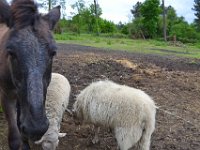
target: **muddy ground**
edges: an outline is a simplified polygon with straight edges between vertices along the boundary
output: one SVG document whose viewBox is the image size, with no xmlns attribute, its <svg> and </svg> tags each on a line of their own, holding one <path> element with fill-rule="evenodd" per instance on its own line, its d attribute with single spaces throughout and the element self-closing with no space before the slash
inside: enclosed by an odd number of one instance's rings
<svg viewBox="0 0 200 150">
<path fill-rule="evenodd" d="M 79 92 L 93 81 L 101 79 L 109 79 L 121 84 L 125 84 L 146 91 L 155 101 L 160 110 L 157 111 L 155 132 L 152 136 L 151 150 L 200 150 L 200 60 L 180 58 L 172 56 L 168 56 L 150 55 L 130 53 L 119 51 L 100 50 L 100 49 L 75 45 L 69 45 L 59 44 L 59 49 L 53 65 L 53 72 L 57 72 L 66 76 L 70 81 L 72 88 L 69 107 L 70 109 L 74 101 L 76 96 Z M 61 132 L 66 132 L 67 136 L 61 139 L 58 150 L 117 150 L 117 144 L 112 134 L 103 128 L 100 133 L 100 142 L 93 145 L 91 141 L 93 136 L 92 127 L 88 125 L 79 125 L 66 113 L 65 113 L 61 128 Z M 3 118 L 1 113 L 0 116 L 0 150 L 5 150 L 7 149 L 5 120 Z"/>
</svg>

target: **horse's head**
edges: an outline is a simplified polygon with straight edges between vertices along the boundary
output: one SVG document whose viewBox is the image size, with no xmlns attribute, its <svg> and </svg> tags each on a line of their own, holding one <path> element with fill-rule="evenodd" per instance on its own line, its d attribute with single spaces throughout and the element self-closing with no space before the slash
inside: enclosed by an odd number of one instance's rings
<svg viewBox="0 0 200 150">
<path fill-rule="evenodd" d="M 56 53 L 56 46 L 55 42 L 51 33 L 56 23 L 60 17 L 60 6 L 54 8 L 47 14 L 42 16 L 38 13 L 37 6 L 32 0 L 13 0 L 11 6 L 5 3 L 5 5 L 1 6 L 0 21 L 6 23 L 9 29 L 5 37 L 4 44 L 4 51 L 7 58 L 7 62 L 9 65 L 9 69 L 12 81 L 17 91 L 18 95 L 18 101 L 20 108 L 20 129 L 23 135 L 28 138 L 35 140 L 39 140 L 44 133 L 45 133 L 48 128 L 48 120 L 46 116 L 45 109 L 45 101 L 47 88 L 49 84 L 51 77 L 52 61 L 53 57 Z"/>
</svg>

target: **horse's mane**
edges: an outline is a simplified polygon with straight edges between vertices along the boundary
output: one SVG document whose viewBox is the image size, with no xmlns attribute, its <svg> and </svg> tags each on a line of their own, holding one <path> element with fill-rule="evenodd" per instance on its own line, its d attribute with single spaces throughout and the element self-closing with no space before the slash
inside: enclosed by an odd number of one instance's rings
<svg viewBox="0 0 200 150">
<path fill-rule="evenodd" d="M 33 25 L 35 21 L 38 17 L 39 16 L 38 9 L 36 3 L 32 0 L 13 0 L 11 6 L 11 11 L 12 15 L 11 13 L 13 23 L 15 27 L 19 29 L 20 28 L 27 27 L 25 26 Z"/>
</svg>

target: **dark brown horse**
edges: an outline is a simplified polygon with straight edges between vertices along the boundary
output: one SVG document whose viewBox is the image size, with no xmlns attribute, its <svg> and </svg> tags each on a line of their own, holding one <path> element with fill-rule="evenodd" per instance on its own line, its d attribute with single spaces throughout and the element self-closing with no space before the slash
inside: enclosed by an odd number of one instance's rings
<svg viewBox="0 0 200 150">
<path fill-rule="evenodd" d="M 5 0 L 0 0 L 0 66 L 0 97 L 2 105 L 8 124 L 8 140 L 10 149 L 14 150 L 23 149 L 29 149 L 28 140 L 39 140 L 48 128 L 48 120 L 45 113 L 45 103 L 46 93 L 51 77 L 52 61 L 53 57 L 56 53 L 56 45 L 51 33 L 52 30 L 60 17 L 60 6 L 53 8 L 47 15 L 39 15 L 37 7 L 33 0 L 13 0 L 10 6 Z"/>
</svg>

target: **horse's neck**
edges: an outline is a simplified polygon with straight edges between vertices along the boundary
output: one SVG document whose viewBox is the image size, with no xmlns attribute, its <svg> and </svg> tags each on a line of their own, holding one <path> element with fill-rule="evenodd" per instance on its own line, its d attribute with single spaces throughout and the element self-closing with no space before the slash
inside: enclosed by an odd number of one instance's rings
<svg viewBox="0 0 200 150">
<path fill-rule="evenodd" d="M 2 41 L 2 39 L 4 35 L 9 29 L 5 24 L 0 24 L 0 45 Z"/>
<path fill-rule="evenodd" d="M 5 24 L 0 24 L 0 87 L 1 89 L 1 84 L 2 86 L 3 82 L 6 82 L 6 78 L 10 79 L 9 78 L 9 74 L 8 71 L 9 73 L 8 68 L 8 64 L 6 62 L 6 58 L 3 51 L 4 47 L 3 49 L 4 42 L 3 40 L 6 35 L 5 35 L 9 29 Z"/>
<path fill-rule="evenodd" d="M 3 56 L 3 51 L 6 37 L 6 33 L 8 32 L 9 28 L 4 24 L 0 24 L 0 59 L 1 59 L 3 59 L 1 58 L 5 56 Z M 1 60 L 0 61 L 1 64 L 2 62 L 2 60 Z"/>
</svg>

